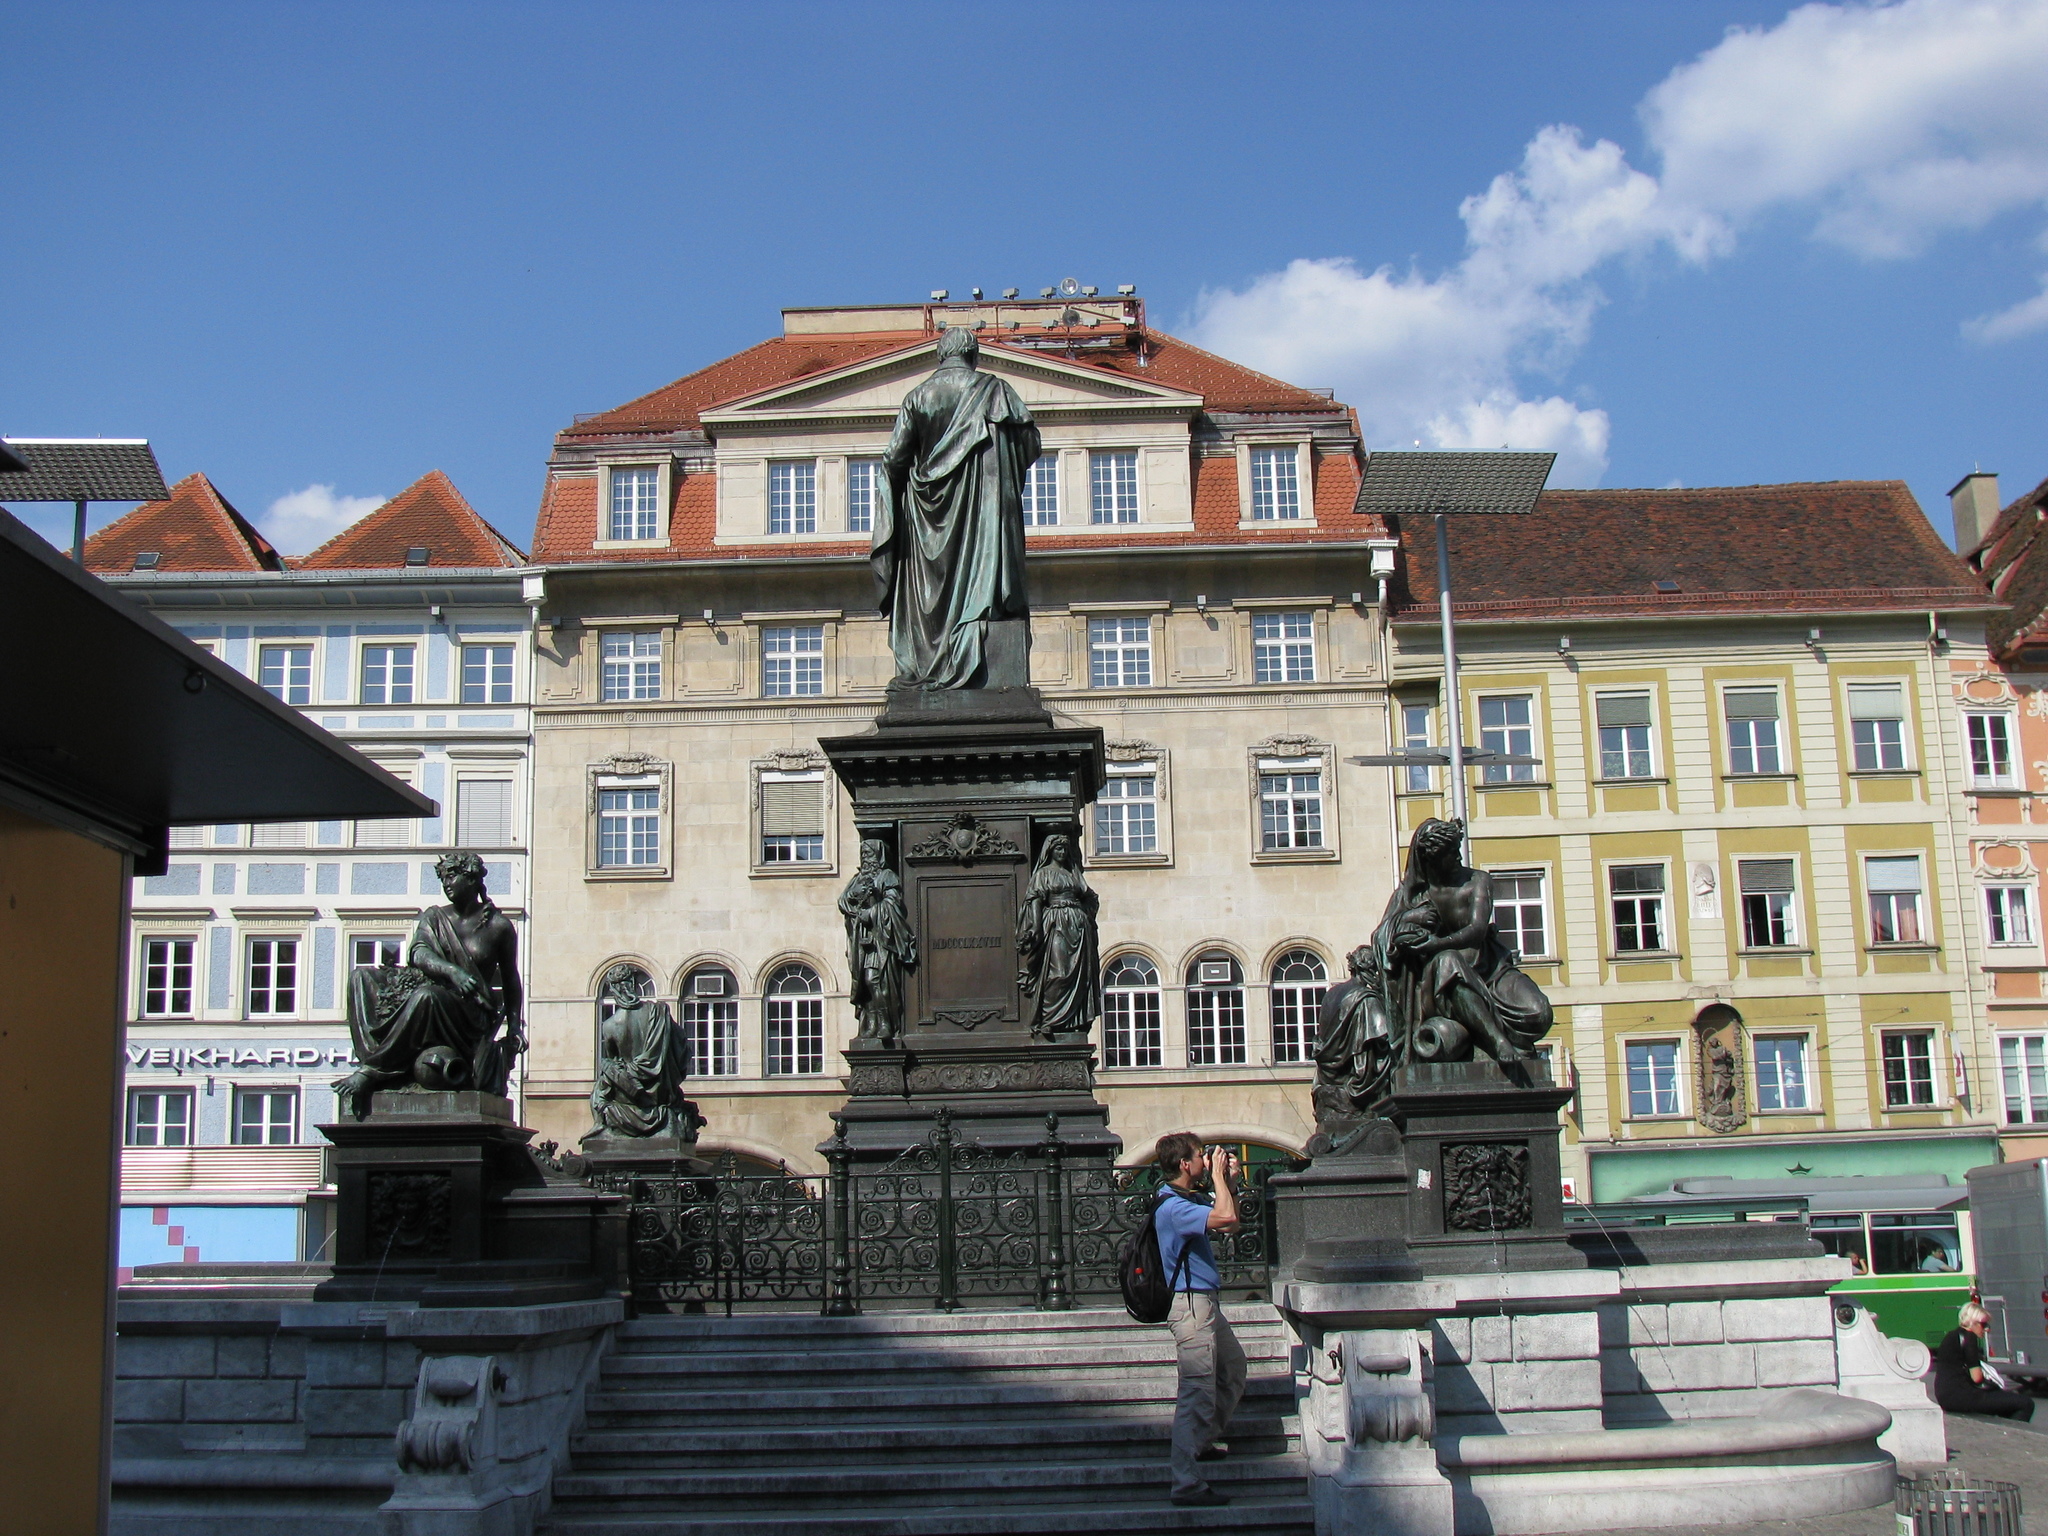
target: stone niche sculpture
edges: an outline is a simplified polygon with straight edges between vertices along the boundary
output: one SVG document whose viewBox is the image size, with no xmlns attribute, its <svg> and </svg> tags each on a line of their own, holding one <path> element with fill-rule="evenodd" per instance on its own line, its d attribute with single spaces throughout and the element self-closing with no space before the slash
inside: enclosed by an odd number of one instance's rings
<svg viewBox="0 0 2048 1536">
<path fill-rule="evenodd" d="M 906 975 L 918 965 L 918 942 L 906 911 L 901 877 L 889 865 L 888 844 L 872 837 L 862 841 L 859 868 L 837 901 L 847 932 L 849 972 L 853 979 L 849 997 L 858 1021 L 857 1039 L 887 1044 L 902 1034 Z"/>
<path fill-rule="evenodd" d="M 1074 835 L 1057 831 L 1045 839 L 1018 914 L 1017 951 L 1020 964 L 1019 989 L 1027 996 L 1026 1019 L 1034 1039 L 1085 1038 L 1102 1011 L 1097 916 L 1100 901 L 1084 879 Z"/>
<path fill-rule="evenodd" d="M 369 1115 L 376 1091 L 400 1088 L 447 1092 L 476 1091 L 502 1097 L 514 1061 L 523 1048 L 523 996 L 514 926 L 488 897 L 483 860 L 471 851 L 445 854 L 435 865 L 448 904 L 429 908 L 418 917 L 402 966 L 357 967 L 348 978 L 347 1013 L 357 1070 L 334 1084 L 340 1113 L 361 1121 Z"/>
<path fill-rule="evenodd" d="M 693 1144 L 703 1120 L 683 1093 L 688 1057 L 686 1043 L 667 1003 L 641 994 L 642 973 L 635 965 L 614 965 L 604 977 L 604 993 L 614 1006 L 599 1026 L 596 1078 L 590 1100 L 595 1125 L 581 1140 L 587 1146 L 594 1141 L 669 1138 L 683 1144 Z"/>
</svg>

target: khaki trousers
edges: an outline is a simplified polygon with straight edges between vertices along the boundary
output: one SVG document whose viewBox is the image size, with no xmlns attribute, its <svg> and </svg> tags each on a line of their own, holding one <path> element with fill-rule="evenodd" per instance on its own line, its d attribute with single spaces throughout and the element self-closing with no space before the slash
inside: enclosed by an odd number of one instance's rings
<svg viewBox="0 0 2048 1536">
<path fill-rule="evenodd" d="M 1177 1494 L 1207 1486 L 1197 1467 L 1197 1455 L 1222 1439 L 1242 1395 L 1246 1379 L 1246 1357 L 1222 1310 L 1217 1291 L 1183 1291 L 1176 1294 L 1167 1322 L 1176 1345 L 1179 1381 L 1172 1441 L 1172 1488 Z"/>
</svg>

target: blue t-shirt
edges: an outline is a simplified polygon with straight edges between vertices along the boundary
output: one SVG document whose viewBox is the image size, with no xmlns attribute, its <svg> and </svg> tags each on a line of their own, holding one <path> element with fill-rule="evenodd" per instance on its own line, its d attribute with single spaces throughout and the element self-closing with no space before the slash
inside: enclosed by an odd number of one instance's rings
<svg viewBox="0 0 2048 1536">
<path fill-rule="evenodd" d="M 1207 1227 L 1212 1208 L 1207 1199 L 1186 1195 L 1169 1185 L 1154 1217 L 1164 1272 L 1179 1291 L 1216 1291 L 1221 1288 Z M 1186 1268 L 1177 1275 L 1184 1247 L 1187 1255 Z"/>
</svg>

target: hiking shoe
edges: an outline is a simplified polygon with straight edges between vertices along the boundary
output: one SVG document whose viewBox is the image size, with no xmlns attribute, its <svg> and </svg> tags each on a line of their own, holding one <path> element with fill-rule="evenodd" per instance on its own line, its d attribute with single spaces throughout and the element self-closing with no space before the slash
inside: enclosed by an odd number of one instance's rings
<svg viewBox="0 0 2048 1536">
<path fill-rule="evenodd" d="M 1198 1462 L 1214 1462 L 1226 1460 L 1229 1455 L 1229 1447 L 1227 1443 L 1219 1441 L 1198 1453 L 1196 1458 Z"/>
<path fill-rule="evenodd" d="M 1226 1505 L 1231 1502 L 1229 1497 L 1208 1486 L 1172 1493 L 1169 1500 L 1173 1505 L 1184 1507 L 1213 1507 Z"/>
</svg>

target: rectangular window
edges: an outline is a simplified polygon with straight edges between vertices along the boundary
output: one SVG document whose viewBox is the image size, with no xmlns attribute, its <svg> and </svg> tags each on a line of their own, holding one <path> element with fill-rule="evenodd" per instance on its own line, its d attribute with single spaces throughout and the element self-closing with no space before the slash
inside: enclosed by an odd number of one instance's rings
<svg viewBox="0 0 2048 1536">
<path fill-rule="evenodd" d="M 1091 452 L 1090 459 L 1091 485 L 1091 523 L 1097 525 L 1137 523 L 1139 519 L 1137 456 L 1136 451 Z"/>
<path fill-rule="evenodd" d="M 1528 695 L 1484 697 L 1479 702 L 1482 749 L 1519 756 L 1534 756 L 1533 697 Z M 1486 783 L 1534 782 L 1534 765 L 1496 763 L 1483 766 L 1482 781 Z"/>
<path fill-rule="evenodd" d="M 1653 771 L 1651 744 L 1651 699 L 1648 693 L 1596 695 L 1596 710 L 1600 747 L 1600 778 L 1609 780 L 1652 777 Z"/>
<path fill-rule="evenodd" d="M 1664 910 L 1666 883 L 1662 865 L 1619 865 L 1610 867 L 1609 874 L 1617 953 L 1658 952 L 1667 949 Z"/>
<path fill-rule="evenodd" d="M 661 791 L 657 784 L 618 784 L 599 788 L 598 865 L 602 868 L 658 867 L 661 863 L 660 806 Z"/>
<path fill-rule="evenodd" d="M 147 1017 L 189 1016 L 194 1012 L 195 941 L 191 938 L 150 938 L 144 944 L 144 971 L 141 1013 Z"/>
<path fill-rule="evenodd" d="M 605 631 L 601 640 L 601 697 L 607 701 L 653 700 L 662 697 L 662 635 L 657 631 Z"/>
<path fill-rule="evenodd" d="M 1935 1103 L 1933 1060 L 1933 1035 L 1931 1031 L 1901 1031 L 1883 1033 L 1881 1044 L 1886 1104 L 1888 1108 L 1934 1107 Z"/>
<path fill-rule="evenodd" d="M 1729 773 L 1737 775 L 1777 774 L 1783 771 L 1779 737 L 1779 696 L 1776 688 L 1731 689 L 1724 692 L 1723 699 L 1729 746 Z"/>
<path fill-rule="evenodd" d="M 761 864 L 816 863 L 824 861 L 823 773 L 782 773 L 763 771 L 760 775 Z"/>
<path fill-rule="evenodd" d="M 142 1147 L 183 1147 L 192 1145 L 193 1095 L 191 1089 L 131 1089 L 128 1096 L 127 1145 Z"/>
<path fill-rule="evenodd" d="M 1670 1116 L 1679 1113 L 1678 1044 L 1672 1041 L 1629 1043 L 1625 1049 L 1630 1117 Z"/>
<path fill-rule="evenodd" d="M 1161 1001 L 1157 987 L 1109 987 L 1104 991 L 1104 1066 L 1112 1068 L 1155 1068 L 1163 1065 L 1163 1043 Z"/>
<path fill-rule="evenodd" d="M 762 631 L 762 691 L 765 696 L 821 696 L 824 691 L 823 643 L 824 630 L 822 625 L 764 627 Z"/>
<path fill-rule="evenodd" d="M 1758 1108 L 1763 1111 L 1808 1110 L 1810 1105 L 1806 1059 L 1807 1041 L 1804 1035 L 1788 1036 L 1759 1036 L 1753 1040 Z"/>
<path fill-rule="evenodd" d="M 1408 751 L 1427 750 L 1434 747 L 1431 706 L 1424 704 L 1402 705 L 1403 749 Z M 1422 764 L 1410 764 L 1403 769 L 1405 788 L 1408 793 L 1429 793 L 1432 788 L 1432 768 Z"/>
<path fill-rule="evenodd" d="M 769 534 L 808 534 L 816 532 L 816 474 L 814 461 L 774 462 L 769 466 Z"/>
<path fill-rule="evenodd" d="M 264 645 L 259 650 L 259 684 L 282 702 L 293 705 L 312 704 L 312 682 L 313 648 L 309 646 Z"/>
<path fill-rule="evenodd" d="M 295 848 L 307 846 L 308 824 L 303 822 L 254 823 L 251 828 L 251 846 L 257 848 Z"/>
<path fill-rule="evenodd" d="M 513 702 L 513 647 L 510 643 L 462 646 L 461 702 L 467 704 L 508 704 Z"/>
<path fill-rule="evenodd" d="M 1155 854 L 1158 850 L 1157 821 L 1157 773 L 1155 764 L 1120 765 L 1107 777 L 1095 807 L 1096 855 Z"/>
<path fill-rule="evenodd" d="M 292 1015 L 297 1012 L 299 987 L 299 940 L 295 938 L 253 938 L 248 942 L 248 962 L 245 1012 L 251 1017 Z"/>
<path fill-rule="evenodd" d="M 233 1143 L 237 1145 L 290 1145 L 296 1141 L 298 1090 L 291 1088 L 237 1089 L 234 1096 Z"/>
<path fill-rule="evenodd" d="M 456 784 L 456 841 L 462 848 L 505 848 L 513 845 L 512 812 L 513 781 L 509 779 L 462 778 Z"/>
<path fill-rule="evenodd" d="M 2026 1124 L 2048 1122 L 2048 1034 L 1999 1035 L 2000 1064 L 2006 1124 Z"/>
<path fill-rule="evenodd" d="M 1252 505 L 1251 518 L 1255 521 L 1300 519 L 1301 507 L 1298 482 L 1298 451 L 1294 446 L 1254 448 L 1250 451 Z"/>
<path fill-rule="evenodd" d="M 1985 887 L 1987 918 L 1987 940 L 1991 945 L 2030 946 L 2034 941 L 2031 905 L 2027 887 L 2016 885 L 1994 885 Z"/>
<path fill-rule="evenodd" d="M 660 537 L 658 502 L 659 470 L 653 467 L 613 469 L 611 477 L 611 498 L 608 539 L 620 541 L 651 541 Z"/>
<path fill-rule="evenodd" d="M 1965 713 L 1971 779 L 1975 785 L 2013 787 L 2012 718 L 2008 713 Z"/>
<path fill-rule="evenodd" d="M 1737 868 L 1741 899 L 1744 947 L 1753 949 L 1797 945 L 1798 935 L 1795 911 L 1794 860 L 1785 859 L 1738 860 Z"/>
<path fill-rule="evenodd" d="M 1852 739 L 1852 763 L 1855 771 L 1899 770 L 1906 767 L 1903 739 L 1904 703 L 1902 686 L 1895 682 L 1865 685 L 1850 685 L 1847 690 Z"/>
<path fill-rule="evenodd" d="M 1922 942 L 1920 895 L 1922 888 L 1920 859 L 1915 856 L 1869 858 L 1865 860 L 1866 886 L 1870 903 L 1873 944 Z"/>
<path fill-rule="evenodd" d="M 1194 988 L 1187 991 L 1189 1065 L 1208 1066 L 1242 1064 L 1247 1061 L 1247 1037 L 1243 991 L 1241 987 Z"/>
<path fill-rule="evenodd" d="M 360 703 L 367 705 L 409 704 L 414 703 L 415 645 L 365 645 L 361 654 Z"/>
<path fill-rule="evenodd" d="M 880 461 L 872 459 L 849 459 L 847 463 L 847 528 L 849 532 L 867 533 L 873 530 L 874 499 L 876 481 Z M 1030 520 L 1027 510 L 1026 521 Z"/>
<path fill-rule="evenodd" d="M 1870 1217 L 1871 1239 L 1870 1269 L 1873 1274 L 1954 1274 L 1963 1268 L 1957 1219 L 1954 1214 L 1926 1213 L 1894 1214 L 1873 1212 Z"/>
<path fill-rule="evenodd" d="M 1035 460 L 1027 471 L 1023 489 L 1023 517 L 1027 526 L 1053 526 L 1059 523 L 1059 462 L 1057 454 L 1048 453 Z"/>
<path fill-rule="evenodd" d="M 401 965 L 404 939 L 397 935 L 361 935 L 351 938 L 351 968 L 374 967 L 395 967 Z"/>
<path fill-rule="evenodd" d="M 816 994 L 787 994 L 768 997 L 766 1001 L 769 1073 L 776 1075 L 803 1075 L 821 1073 L 824 1068 L 823 1031 L 823 997 Z"/>
<path fill-rule="evenodd" d="M 1314 682 L 1316 677 L 1313 617 L 1309 612 L 1257 614 L 1253 617 L 1255 681 L 1261 683 Z"/>
<path fill-rule="evenodd" d="M 409 817 L 356 822 L 354 828 L 354 845 L 362 848 L 407 847 L 413 843 L 414 823 Z M 395 777 L 408 784 L 412 782 L 410 769 L 391 769 Z"/>
<path fill-rule="evenodd" d="M 734 997 L 699 997 L 685 996 L 682 1005 L 682 1025 L 689 1055 L 688 1072 L 694 1076 L 737 1076 L 739 1072 L 738 1050 L 739 1004 Z"/>
<path fill-rule="evenodd" d="M 1091 687 L 1099 688 L 1151 686 L 1152 680 L 1150 619 L 1140 617 L 1090 618 L 1089 625 Z"/>
<path fill-rule="evenodd" d="M 1494 895 L 1493 916 L 1503 941 L 1522 958 L 1548 955 L 1543 892 L 1543 875 L 1538 871 L 1494 873 L 1492 879 Z"/>
<path fill-rule="evenodd" d="M 1323 804 L 1320 759 L 1297 762 L 1260 763 L 1259 786 L 1261 818 L 1261 848 L 1268 851 L 1323 848 Z"/>
</svg>

